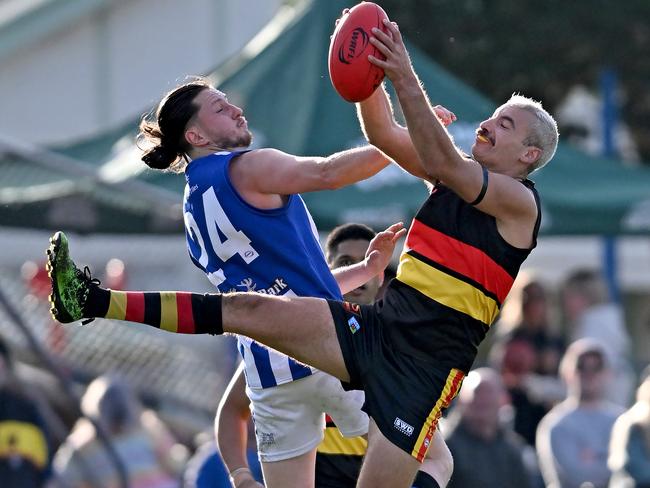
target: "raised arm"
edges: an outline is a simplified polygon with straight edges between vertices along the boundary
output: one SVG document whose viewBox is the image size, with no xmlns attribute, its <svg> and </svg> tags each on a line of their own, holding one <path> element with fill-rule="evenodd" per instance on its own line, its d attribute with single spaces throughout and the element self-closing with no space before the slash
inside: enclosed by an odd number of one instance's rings
<svg viewBox="0 0 650 488">
<path fill-rule="evenodd" d="M 395 120 L 391 103 L 383 84 L 367 99 L 357 105 L 357 114 L 364 134 L 369 143 L 380 149 L 406 171 L 425 180 L 429 178 L 423 167 L 418 154 L 413 145 L 407 129 L 399 125 Z"/>
<path fill-rule="evenodd" d="M 367 99 L 357 105 L 357 113 L 362 129 L 367 140 L 391 158 L 406 171 L 425 180 L 431 179 L 423 167 L 421 160 L 412 142 L 408 129 L 398 124 L 395 120 L 392 106 L 388 95 L 383 85 Z M 446 127 L 456 119 L 453 113 L 441 106 L 437 106 L 433 108 L 435 114 Z"/>
<path fill-rule="evenodd" d="M 414 71 L 400 33 L 395 23 L 386 22 L 389 36 L 378 29 L 373 29 L 373 36 L 370 41 L 386 56 L 386 60 L 381 60 L 373 56 L 368 56 L 371 62 L 383 68 L 395 87 L 407 124 L 410 137 L 424 169 L 430 179 L 441 181 L 467 202 L 473 202 L 480 193 L 484 183 L 483 168 L 477 163 L 462 154 L 435 113 Z M 501 224 L 510 225 L 520 230 L 522 221 L 531 227 L 523 232 L 499 229 L 511 244 L 525 246 L 530 245 L 530 235 L 537 213 L 537 207 L 532 193 L 516 179 L 518 175 L 508 174 L 509 170 L 489 173 L 487 192 L 477 208 L 495 217 Z"/>
<path fill-rule="evenodd" d="M 344 295 L 364 284 L 374 277 L 380 274 L 383 276 L 383 272 L 390 262 L 396 242 L 407 233 L 401 222 L 392 225 L 385 230 L 376 234 L 370 243 L 364 260 L 354 264 L 334 269 L 332 272 L 338 284 L 342 294 Z"/>
<path fill-rule="evenodd" d="M 414 148 L 429 178 L 443 180 L 449 187 L 455 180 L 454 175 L 467 166 L 466 158 L 456 147 L 447 131 L 436 115 L 414 71 L 400 34 L 395 24 L 387 23 L 388 35 L 378 30 L 373 30 L 371 41 L 386 57 L 385 62 L 370 55 L 369 60 L 383 68 L 394 86 L 407 123 L 408 131 Z M 476 170 L 476 181 L 462 186 L 460 194 L 468 193 L 468 201 L 473 201 L 481 187 L 481 172 L 477 165 Z"/>
</svg>

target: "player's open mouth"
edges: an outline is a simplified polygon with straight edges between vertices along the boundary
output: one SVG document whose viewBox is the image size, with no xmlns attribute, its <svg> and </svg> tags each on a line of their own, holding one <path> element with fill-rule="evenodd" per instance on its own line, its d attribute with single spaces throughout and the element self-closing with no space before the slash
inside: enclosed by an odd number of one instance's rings
<svg viewBox="0 0 650 488">
<path fill-rule="evenodd" d="M 486 135 L 485 131 L 479 130 L 477 133 L 476 140 L 482 143 L 488 143 L 494 146 L 494 142 Z"/>
</svg>

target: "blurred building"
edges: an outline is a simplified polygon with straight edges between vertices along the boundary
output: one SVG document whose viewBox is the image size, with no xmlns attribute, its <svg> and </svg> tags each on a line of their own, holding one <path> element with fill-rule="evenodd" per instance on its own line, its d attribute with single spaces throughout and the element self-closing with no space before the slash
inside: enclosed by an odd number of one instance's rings
<svg viewBox="0 0 650 488">
<path fill-rule="evenodd" d="M 35 144 L 64 143 L 117 127 L 149 109 L 159 97 L 187 75 L 206 73 L 240 50 L 276 13 L 283 0 L 5 0 L 0 3 L 0 91 L 3 95 L 0 135 Z"/>
<path fill-rule="evenodd" d="M 118 129 L 150 109 L 160 97 L 188 75 L 209 73 L 243 48 L 275 16 L 284 0 L 1 0 L 0 5 L 0 89 L 3 94 L 0 139 L 12 141 L 18 147 L 66 144 Z M 32 333 L 82 384 L 105 371 L 120 371 L 149 404 L 155 403 L 158 411 L 173 418 L 173 426 L 189 436 L 210 426 L 215 410 L 236 353 L 230 341 L 196 336 L 174 336 L 132 328 L 116 329 L 110 324 L 100 328 L 57 327 L 47 315 L 47 301 L 33 290 L 33 280 L 24 281 L 20 270 L 26 261 L 41 265 L 47 232 L 0 228 L 0 240 L 6 244 L 0 263 L 0 288 Z M 109 258 L 118 258 L 125 264 L 128 287 L 154 289 L 156 283 L 166 283 L 204 292 L 212 287 L 188 261 L 181 232 L 170 238 L 99 236 L 88 247 L 95 250 L 81 259 L 101 271 Z M 12 193 L 25 195 L 24 185 L 39 185 L 47 194 L 39 213 L 56 211 L 78 223 L 91 216 L 88 203 L 98 190 L 72 192 L 58 205 L 52 202 L 52 187 L 64 177 L 77 186 L 95 169 L 57 160 L 54 155 L 4 147 L 1 184 L 9 201 Z M 20 359 L 29 365 L 40 365 L 4 308 L 0 305 L 0 331 L 6 334 Z M 168 208 L 160 194 L 149 201 L 147 208 Z M 126 215 L 94 213 L 98 220 L 119 221 Z M 19 212 L 6 206 L 4 200 L 0 210 L 3 215 Z M 142 195 L 142 191 L 131 188 L 129 195 Z M 100 276 L 106 283 L 111 278 L 100 271 Z M 100 163 L 90 157 L 88 163 Z M 116 199 L 127 201 L 124 194 Z"/>
</svg>

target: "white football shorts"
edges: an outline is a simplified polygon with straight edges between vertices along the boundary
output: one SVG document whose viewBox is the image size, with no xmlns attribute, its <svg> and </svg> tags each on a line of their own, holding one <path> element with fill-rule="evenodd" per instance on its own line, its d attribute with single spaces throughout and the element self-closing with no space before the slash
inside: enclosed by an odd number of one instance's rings
<svg viewBox="0 0 650 488">
<path fill-rule="evenodd" d="M 280 461 L 297 457 L 317 447 L 324 437 L 324 413 L 329 414 L 345 437 L 353 437 L 366 434 L 368 430 L 368 415 L 361 410 L 364 400 L 364 392 L 359 390 L 345 391 L 337 378 L 317 370 L 314 374 L 298 380 L 265 389 L 252 389 L 247 387 L 246 392 L 251 402 L 251 411 L 255 426 L 259 458 L 263 462 Z"/>
</svg>

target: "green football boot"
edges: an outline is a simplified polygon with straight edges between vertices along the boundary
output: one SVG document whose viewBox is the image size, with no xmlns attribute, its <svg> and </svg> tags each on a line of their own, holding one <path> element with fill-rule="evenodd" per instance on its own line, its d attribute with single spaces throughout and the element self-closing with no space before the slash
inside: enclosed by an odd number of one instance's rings
<svg viewBox="0 0 650 488">
<path fill-rule="evenodd" d="M 90 292 L 91 286 L 99 284 L 98 280 L 92 278 L 87 266 L 82 272 L 69 257 L 68 240 L 64 233 L 59 230 L 50 239 L 50 246 L 47 250 L 47 269 L 51 282 L 52 291 L 49 297 L 51 305 L 50 311 L 55 320 L 62 323 L 68 323 L 84 319 L 83 311 Z"/>
</svg>

